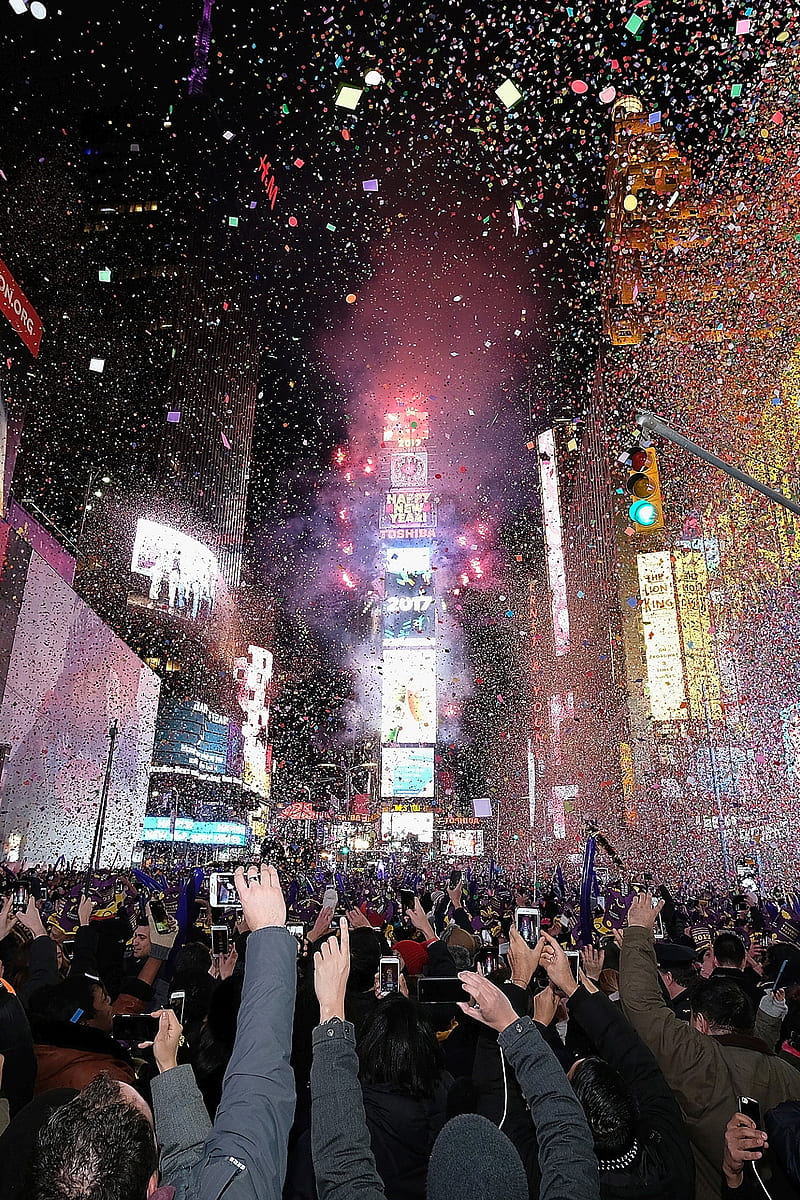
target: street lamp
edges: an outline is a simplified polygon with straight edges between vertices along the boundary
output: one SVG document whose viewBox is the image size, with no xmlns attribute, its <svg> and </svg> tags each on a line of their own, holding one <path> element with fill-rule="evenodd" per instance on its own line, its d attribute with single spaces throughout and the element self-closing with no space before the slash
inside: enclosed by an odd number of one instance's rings
<svg viewBox="0 0 800 1200">
<path fill-rule="evenodd" d="M 91 497 L 102 498 L 104 494 L 103 490 L 96 485 L 100 483 L 107 485 L 112 481 L 105 469 L 97 469 L 90 472 L 87 483 L 81 514 L 81 518 L 77 538 L 77 548 L 80 553 L 87 511 L 92 511 L 94 506 L 90 503 Z"/>
</svg>

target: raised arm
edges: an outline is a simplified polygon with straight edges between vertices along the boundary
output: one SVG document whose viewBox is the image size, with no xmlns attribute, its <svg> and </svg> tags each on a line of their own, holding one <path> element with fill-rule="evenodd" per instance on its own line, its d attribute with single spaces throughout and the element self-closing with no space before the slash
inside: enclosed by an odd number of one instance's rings
<svg viewBox="0 0 800 1200">
<path fill-rule="evenodd" d="M 329 938 L 316 956 L 314 981 L 320 1009 L 320 1024 L 312 1034 L 313 1056 L 311 1075 L 311 1124 L 312 1156 L 319 1200 L 385 1200 L 385 1192 L 372 1154 L 360 1083 L 353 1025 L 344 1019 L 345 993 L 350 964 L 348 921 L 341 920 L 339 941 Z"/>
<path fill-rule="evenodd" d="M 222 1095 L 212 1130 L 207 1137 L 196 1177 L 198 1200 L 217 1200 L 223 1193 L 226 1200 L 280 1200 L 286 1169 L 288 1136 L 294 1118 L 295 1094 L 294 1076 L 289 1062 L 296 983 L 296 940 L 285 928 L 285 902 L 275 869 L 262 865 L 259 878 L 251 867 L 246 878 L 240 867 L 235 874 L 236 885 L 251 933 L 248 941 L 244 984 L 233 1051 L 224 1079 Z"/>
<path fill-rule="evenodd" d="M 508 998 L 488 980 L 472 972 L 462 972 L 459 977 L 466 991 L 472 996 L 474 1004 L 460 1003 L 459 1007 L 466 1013 L 499 1032 L 499 1044 L 504 1055 L 513 1068 L 528 1103 L 538 1140 L 541 1177 L 539 1200 L 599 1200 L 599 1175 L 591 1135 L 582 1110 L 562 1069 L 531 1019 L 516 1016 Z"/>
</svg>

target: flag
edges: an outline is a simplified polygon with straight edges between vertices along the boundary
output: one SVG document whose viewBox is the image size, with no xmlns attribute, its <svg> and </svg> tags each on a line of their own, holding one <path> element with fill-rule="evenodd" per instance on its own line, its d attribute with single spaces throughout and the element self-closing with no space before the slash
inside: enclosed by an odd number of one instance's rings
<svg viewBox="0 0 800 1200">
<path fill-rule="evenodd" d="M 581 942 L 585 946 L 592 945 L 594 896 L 595 890 L 595 877 L 594 866 L 596 851 L 596 838 L 592 836 L 587 839 L 581 875 L 580 900 L 580 920 L 579 925 Z"/>
</svg>

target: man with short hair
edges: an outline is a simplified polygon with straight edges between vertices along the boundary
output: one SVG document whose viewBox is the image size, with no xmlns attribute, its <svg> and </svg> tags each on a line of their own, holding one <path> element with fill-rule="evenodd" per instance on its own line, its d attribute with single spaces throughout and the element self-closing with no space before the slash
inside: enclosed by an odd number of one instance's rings
<svg viewBox="0 0 800 1200">
<path fill-rule="evenodd" d="M 688 1022 L 691 1017 L 691 1006 L 689 988 L 700 978 L 694 966 L 696 958 L 695 952 L 687 946 L 660 941 L 655 947 L 659 976 L 669 999 L 669 1006 L 680 1019 Z"/>
<path fill-rule="evenodd" d="M 150 1110 L 134 1089 L 102 1073 L 71 1101 L 56 1110 L 41 1130 L 29 1169 L 29 1179 L 25 1194 L 34 1200 L 82 1200 L 96 1197 L 111 1200 L 167 1200 L 168 1191 L 158 1189 L 158 1153 Z"/>
<path fill-rule="evenodd" d="M 757 1011 L 761 997 L 758 987 L 758 977 L 754 971 L 746 965 L 747 952 L 742 939 L 733 931 L 724 931 L 715 938 L 713 945 L 714 968 L 711 973 L 711 978 L 725 978 L 733 981 L 745 992 L 753 1006 L 754 1013 Z"/>
<path fill-rule="evenodd" d="M 620 989 L 624 1013 L 654 1055 L 683 1112 L 695 1157 L 697 1200 L 718 1200 L 722 1185 L 722 1152 L 726 1123 L 738 1109 L 740 1096 L 756 1098 L 764 1112 L 787 1099 L 800 1099 L 800 1073 L 769 1053 L 769 1048 L 752 1036 L 754 1015 L 751 1003 L 736 982 L 723 978 L 702 980 L 691 990 L 692 1018 L 688 1025 L 670 1010 L 660 990 L 653 941 L 653 926 L 662 904 L 653 908 L 650 893 L 636 896 L 629 910 L 620 959 Z"/>
</svg>

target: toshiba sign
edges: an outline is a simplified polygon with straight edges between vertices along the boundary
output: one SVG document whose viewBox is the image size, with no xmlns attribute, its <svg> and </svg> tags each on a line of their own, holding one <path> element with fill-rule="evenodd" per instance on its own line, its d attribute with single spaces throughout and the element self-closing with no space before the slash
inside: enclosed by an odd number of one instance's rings
<svg viewBox="0 0 800 1200">
<path fill-rule="evenodd" d="M 0 310 L 9 321 L 12 327 L 35 357 L 39 354 L 42 332 L 41 320 L 24 294 L 6 265 L 0 259 Z"/>
</svg>

